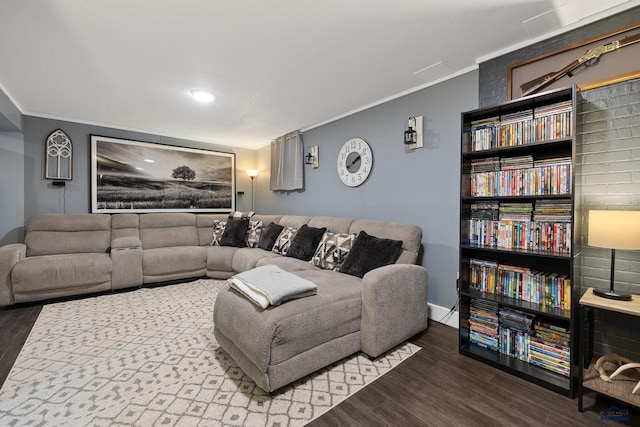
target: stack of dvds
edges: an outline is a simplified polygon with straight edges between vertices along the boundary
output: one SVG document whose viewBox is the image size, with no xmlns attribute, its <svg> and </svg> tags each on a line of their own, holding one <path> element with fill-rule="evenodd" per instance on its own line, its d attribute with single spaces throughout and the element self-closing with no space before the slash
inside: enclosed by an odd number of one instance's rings
<svg viewBox="0 0 640 427">
<path fill-rule="evenodd" d="M 502 202 L 499 207 L 499 219 L 506 221 L 531 221 L 533 209 L 533 204 L 530 202 L 514 202 L 510 203 L 506 202 Z"/>
<path fill-rule="evenodd" d="M 534 194 L 570 194 L 572 185 L 571 170 L 572 159 L 569 157 L 559 157 L 555 158 L 534 160 L 534 179 L 535 185 L 534 190 Z"/>
<path fill-rule="evenodd" d="M 533 130 L 533 110 L 523 110 L 501 116 L 500 124 L 499 145 L 501 147 L 507 147 L 528 144 L 534 142 L 535 133 Z"/>
<path fill-rule="evenodd" d="M 488 157 L 490 158 L 475 159 L 471 160 L 470 168 L 471 178 L 471 196 L 488 196 L 494 194 L 497 190 L 497 174 L 500 170 L 500 157 Z"/>
<path fill-rule="evenodd" d="M 496 116 L 471 122 L 472 151 L 477 151 L 495 148 L 498 146 L 498 127 L 500 123 L 500 118 Z"/>
<path fill-rule="evenodd" d="M 486 157 L 488 158 L 483 158 L 471 160 L 470 171 L 472 173 L 476 173 L 498 171 L 501 169 L 500 162 L 500 157 Z"/>
<path fill-rule="evenodd" d="M 472 258 L 469 260 L 470 268 L 470 285 L 473 289 L 494 294 L 500 292 L 497 288 L 497 277 L 496 273 L 498 266 L 497 262 Z"/>
<path fill-rule="evenodd" d="M 499 334 L 500 338 L 500 352 L 509 356 L 517 358 L 523 361 L 528 361 L 529 342 L 530 337 L 533 333 L 533 326 L 534 316 L 520 311 L 509 309 L 502 309 L 499 314 L 500 320 Z"/>
<path fill-rule="evenodd" d="M 495 201 L 479 201 L 470 204 L 470 219 L 495 220 L 499 220 L 499 202 Z"/>
<path fill-rule="evenodd" d="M 533 125 L 535 129 L 535 141 L 544 141 L 569 137 L 572 133 L 572 101 L 564 101 L 554 104 L 536 107 L 534 113 L 535 117 Z"/>
<path fill-rule="evenodd" d="M 527 155 L 523 156 L 502 158 L 500 158 L 500 170 L 506 170 L 529 169 L 534 166 L 534 160 L 532 155 Z"/>
<path fill-rule="evenodd" d="M 533 364 L 556 373 L 569 377 L 571 364 L 570 355 L 570 333 L 568 329 L 558 325 L 536 321 L 534 327 L 534 336 L 529 339 L 529 363 Z"/>
<path fill-rule="evenodd" d="M 562 199 L 550 199 L 548 200 L 540 200 L 536 201 L 533 216 L 534 220 L 540 222 L 570 222 L 572 209 L 571 202 L 570 200 Z"/>
<path fill-rule="evenodd" d="M 470 342 L 495 351 L 499 350 L 499 342 L 498 329 L 499 325 L 498 314 L 498 304 L 483 300 L 477 299 L 472 299 L 470 309 Z"/>
</svg>

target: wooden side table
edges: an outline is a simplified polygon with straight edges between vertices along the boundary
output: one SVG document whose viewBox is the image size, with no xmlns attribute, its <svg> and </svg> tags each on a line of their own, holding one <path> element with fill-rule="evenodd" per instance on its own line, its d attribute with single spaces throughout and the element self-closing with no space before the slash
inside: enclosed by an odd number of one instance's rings
<svg viewBox="0 0 640 427">
<path fill-rule="evenodd" d="M 635 369 L 627 370 L 610 382 L 606 382 L 601 379 L 595 368 L 595 359 L 593 355 L 594 323 L 594 310 L 603 310 L 633 316 L 640 316 L 640 295 L 632 295 L 632 301 L 620 301 L 599 297 L 593 294 L 593 288 L 588 288 L 579 301 L 580 311 L 580 331 L 584 331 L 584 322 L 586 313 L 589 329 L 588 341 L 589 345 L 588 359 L 590 363 L 585 373 L 585 340 L 580 337 L 579 362 L 578 411 L 583 412 L 583 396 L 584 390 L 589 390 L 609 397 L 620 402 L 635 406 L 640 408 L 640 394 L 632 394 L 632 390 L 640 380 L 640 373 Z"/>
</svg>

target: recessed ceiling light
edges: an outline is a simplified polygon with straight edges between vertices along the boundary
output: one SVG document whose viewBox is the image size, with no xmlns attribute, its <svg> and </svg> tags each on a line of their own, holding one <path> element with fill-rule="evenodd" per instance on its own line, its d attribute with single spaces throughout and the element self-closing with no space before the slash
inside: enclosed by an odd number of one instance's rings
<svg viewBox="0 0 640 427">
<path fill-rule="evenodd" d="M 154 163 L 155 161 L 151 159 L 144 159 L 145 162 L 150 163 Z"/>
<path fill-rule="evenodd" d="M 141 167 L 135 167 L 136 170 L 145 170 Z"/>
<path fill-rule="evenodd" d="M 210 92 L 206 90 L 200 89 L 192 89 L 191 92 L 192 96 L 197 100 L 201 102 L 212 102 L 214 99 L 214 95 Z"/>
</svg>

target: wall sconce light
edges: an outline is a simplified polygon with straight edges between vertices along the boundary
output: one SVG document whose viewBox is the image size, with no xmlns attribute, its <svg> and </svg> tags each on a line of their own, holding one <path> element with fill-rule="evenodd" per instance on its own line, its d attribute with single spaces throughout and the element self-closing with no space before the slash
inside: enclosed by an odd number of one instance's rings
<svg viewBox="0 0 640 427">
<path fill-rule="evenodd" d="M 594 294 L 601 297 L 618 300 L 631 300 L 631 296 L 627 293 L 623 293 L 614 291 L 615 254 L 616 249 L 628 250 L 640 250 L 640 211 L 622 211 L 600 210 L 589 210 L 588 237 L 588 245 L 596 247 L 606 248 L 611 250 L 611 259 L 609 291 L 604 291 L 597 289 L 592 290 Z"/>
<path fill-rule="evenodd" d="M 309 148 L 309 152 L 305 157 L 305 164 L 310 165 L 314 168 L 318 168 L 319 164 L 319 147 L 317 146 L 312 146 L 310 147 Z"/>
<path fill-rule="evenodd" d="M 423 147 L 423 116 L 417 116 L 415 117 L 410 117 L 407 123 L 407 129 L 404 133 L 404 144 L 411 150 Z"/>
<path fill-rule="evenodd" d="M 253 211 L 254 207 L 254 199 L 255 201 L 254 192 L 254 178 L 259 174 L 259 170 L 258 170 L 248 169 L 250 170 L 246 170 L 247 175 L 251 178 L 252 188 L 252 196 L 251 211 Z"/>
<path fill-rule="evenodd" d="M 72 180 L 72 157 L 73 153 L 71 140 L 67 134 L 59 128 L 48 135 L 45 142 L 45 151 L 46 155 L 45 164 L 45 178 L 54 180 L 54 185 L 60 186 L 64 186 L 64 181 L 68 181 Z"/>
</svg>

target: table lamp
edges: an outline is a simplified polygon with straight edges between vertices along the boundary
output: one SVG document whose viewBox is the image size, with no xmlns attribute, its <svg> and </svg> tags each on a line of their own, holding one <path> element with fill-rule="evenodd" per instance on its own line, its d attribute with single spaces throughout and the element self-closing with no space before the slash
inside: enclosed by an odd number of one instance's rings
<svg viewBox="0 0 640 427">
<path fill-rule="evenodd" d="M 590 210 L 589 214 L 588 237 L 588 245 L 591 246 L 611 249 L 611 258 L 610 287 L 609 291 L 603 291 L 594 289 L 593 293 L 598 296 L 618 300 L 630 300 L 631 296 L 627 293 L 614 292 L 615 250 L 636 250 L 640 249 L 640 211 Z"/>
</svg>

